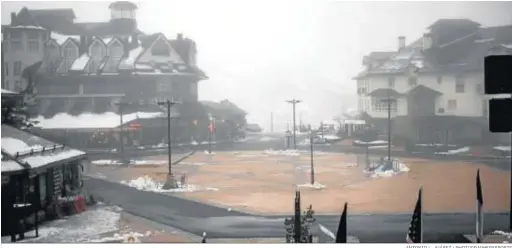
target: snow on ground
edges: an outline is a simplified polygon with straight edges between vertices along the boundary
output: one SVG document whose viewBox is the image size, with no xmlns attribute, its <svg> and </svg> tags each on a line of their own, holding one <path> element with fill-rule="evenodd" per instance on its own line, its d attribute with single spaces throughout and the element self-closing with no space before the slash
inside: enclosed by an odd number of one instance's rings
<svg viewBox="0 0 512 248">
<path fill-rule="evenodd" d="M 110 237 L 105 237 L 98 239 L 93 240 L 89 240 L 88 243 L 116 243 L 120 242 L 129 243 L 140 243 L 140 239 L 138 238 L 146 237 L 151 235 L 151 232 L 148 231 L 146 234 L 143 234 L 135 232 L 131 232 L 123 234 L 115 233 Z"/>
<path fill-rule="evenodd" d="M 512 233 L 499 230 L 496 230 L 491 233 L 493 235 L 498 235 L 505 236 L 509 239 L 511 239 L 512 237 Z"/>
<path fill-rule="evenodd" d="M 309 184 L 303 184 L 297 185 L 297 187 L 302 188 L 306 188 L 321 189 L 326 187 L 326 186 L 321 184 L 317 182 L 313 183 L 315 184 L 307 183 Z"/>
<path fill-rule="evenodd" d="M 297 150 L 277 150 L 269 149 L 264 151 L 264 154 L 268 155 L 285 156 L 300 156 L 300 152 Z"/>
<path fill-rule="evenodd" d="M 130 163 L 132 165 L 152 165 L 167 164 L 167 161 L 149 160 L 131 160 Z M 123 164 L 119 161 L 117 160 L 95 160 L 91 162 L 92 164 L 101 165 L 119 165 Z"/>
<path fill-rule="evenodd" d="M 416 146 L 429 147 L 435 147 L 439 146 L 441 147 L 445 146 L 452 147 L 456 147 L 456 145 L 450 144 L 416 144 Z"/>
<path fill-rule="evenodd" d="M 65 219 L 56 220 L 44 223 L 39 227 L 39 237 L 35 238 L 27 238 L 35 235 L 35 231 L 32 231 L 26 234 L 27 239 L 18 242 L 35 243 L 71 243 L 90 242 L 90 240 L 99 239 L 101 235 L 105 233 L 117 231 L 120 217 L 121 208 L 114 206 L 110 206 L 108 207 L 102 207 L 88 210 L 82 213 L 70 216 Z M 2 237 L 2 243 L 6 242 L 10 242 L 10 236 Z"/>
<path fill-rule="evenodd" d="M 437 152 L 434 154 L 448 155 L 452 155 L 462 153 L 466 153 L 470 151 L 470 147 L 464 147 L 462 148 L 456 149 L 454 150 L 450 150 L 446 152 Z"/>
<path fill-rule="evenodd" d="M 364 145 L 387 145 L 388 143 L 387 141 L 379 140 L 377 140 L 369 142 L 364 142 L 359 140 L 355 140 L 354 142 L 355 144 Z"/>
<path fill-rule="evenodd" d="M 493 147 L 493 149 L 506 152 L 508 151 L 509 153 L 511 150 L 511 146 L 495 146 L 497 147 Z"/>
<path fill-rule="evenodd" d="M 384 146 L 371 146 L 367 148 L 369 149 L 381 149 L 388 148 L 388 146 L 386 145 Z M 393 147 L 392 145 L 391 147 Z"/>
<path fill-rule="evenodd" d="M 153 180 L 150 176 L 146 175 L 136 179 L 128 181 L 121 181 L 120 183 L 137 189 L 143 191 L 147 191 L 163 193 L 172 192 L 186 192 L 209 191 L 218 191 L 217 188 L 208 187 L 204 187 L 196 185 L 192 185 L 188 184 L 176 189 L 170 189 L 166 190 L 162 189 L 163 183 L 158 182 Z"/>
<path fill-rule="evenodd" d="M 204 153 L 206 155 L 211 155 L 209 156 L 214 155 L 217 153 L 213 152 L 209 152 L 208 150 L 205 150 Z"/>
<path fill-rule="evenodd" d="M 332 134 L 326 134 L 328 135 L 324 135 L 323 138 L 326 140 L 330 140 L 328 141 L 335 140 L 340 140 L 341 138 L 336 135 Z"/>
<path fill-rule="evenodd" d="M 409 168 L 404 164 L 400 162 L 398 162 L 398 165 L 395 171 L 395 168 L 391 169 L 385 168 L 385 165 L 381 165 L 376 168 L 375 170 L 371 171 L 369 171 L 365 170 L 366 173 L 371 174 L 369 175 L 373 178 L 384 177 L 390 177 L 398 174 L 402 172 L 408 172 L 409 170 Z"/>
</svg>

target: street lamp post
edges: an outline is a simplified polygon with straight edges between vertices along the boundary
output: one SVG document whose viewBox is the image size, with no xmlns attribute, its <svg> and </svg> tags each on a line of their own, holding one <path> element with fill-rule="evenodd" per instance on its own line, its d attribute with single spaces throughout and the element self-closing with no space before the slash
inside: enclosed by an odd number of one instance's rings
<svg viewBox="0 0 512 248">
<path fill-rule="evenodd" d="M 167 110 L 167 122 L 168 150 L 168 174 L 166 183 L 163 185 L 163 189 L 171 189 L 178 188 L 178 186 L 177 182 L 172 173 L 172 163 L 171 132 L 171 110 L 172 106 L 179 103 L 179 102 L 171 100 L 167 100 L 163 101 L 160 101 L 156 103 L 160 106 L 165 106 Z"/>
<path fill-rule="evenodd" d="M 396 102 L 396 99 L 394 99 L 389 97 L 380 101 L 386 103 L 387 103 L 388 117 L 388 161 L 391 161 L 391 132 L 392 128 L 391 119 L 391 109 L 392 103 Z"/>
<path fill-rule="evenodd" d="M 314 185 L 315 183 L 315 179 L 314 164 L 313 160 L 314 156 L 313 143 L 314 143 L 313 132 L 310 131 L 310 158 L 311 162 L 310 169 L 310 179 L 311 185 Z"/>
<path fill-rule="evenodd" d="M 297 104 L 303 101 L 295 99 L 294 99 L 290 100 L 286 100 L 286 102 L 292 104 L 293 112 L 293 137 L 294 149 L 296 149 L 296 117 L 295 119 L 296 113 L 296 104 Z"/>
<path fill-rule="evenodd" d="M 209 121 L 209 123 L 208 128 L 209 126 L 208 134 L 209 132 L 208 139 L 208 154 L 211 154 L 212 152 L 212 138 L 215 126 L 214 123 L 214 118 L 212 114 L 210 112 L 208 115 Z"/>
<path fill-rule="evenodd" d="M 130 102 L 119 102 L 114 104 L 118 106 L 118 108 L 120 119 L 119 131 L 120 145 L 120 162 L 123 164 L 125 164 L 129 161 L 126 161 L 124 147 L 124 141 L 123 116 L 123 108 L 131 104 Z"/>
</svg>

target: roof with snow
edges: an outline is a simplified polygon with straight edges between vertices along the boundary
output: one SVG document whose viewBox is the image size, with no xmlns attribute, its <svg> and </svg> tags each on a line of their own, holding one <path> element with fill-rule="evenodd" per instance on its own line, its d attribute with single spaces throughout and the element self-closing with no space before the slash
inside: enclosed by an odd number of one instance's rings
<svg viewBox="0 0 512 248">
<path fill-rule="evenodd" d="M 433 41 L 432 48 L 425 50 L 423 48 L 423 38 L 416 40 L 412 43 L 399 51 L 391 53 L 386 52 L 372 53 L 364 58 L 367 65 L 367 60 L 377 61 L 376 66 L 370 66 L 356 76 L 355 79 L 363 78 L 370 75 L 395 74 L 409 73 L 412 69 L 420 73 L 432 72 L 437 73 L 447 72 L 451 73 L 477 71 L 483 71 L 483 63 L 484 57 L 490 54 L 512 54 L 512 49 L 508 48 L 508 44 L 512 44 L 512 29 L 508 26 L 489 27 L 481 28 L 479 24 L 470 20 L 464 19 L 442 19 L 437 21 L 428 28 Z M 387 59 L 383 59 L 386 55 Z"/>
<path fill-rule="evenodd" d="M 49 167 L 84 158 L 86 154 L 82 151 L 70 148 L 60 144 L 44 139 L 40 137 L 4 124 L 3 123 L 1 133 L 1 149 L 2 153 L 1 162 L 1 173 L 14 173 L 26 170 L 31 170 L 44 169 Z"/>
<path fill-rule="evenodd" d="M 207 110 L 208 111 L 212 112 L 213 115 L 232 115 L 230 114 L 237 115 L 246 115 L 247 113 L 243 110 L 233 103 L 227 100 L 224 100 L 219 102 L 207 101 L 201 101 L 201 103 Z"/>
<path fill-rule="evenodd" d="M 61 113 L 57 114 L 51 118 L 44 118 L 43 115 L 33 119 L 34 121 L 38 121 L 37 127 L 44 129 L 92 129 L 115 128 L 120 126 L 120 117 L 117 113 L 107 112 L 102 114 L 84 113 L 77 116 L 70 115 L 67 113 Z M 164 112 L 135 112 L 137 113 L 123 114 L 123 125 L 138 119 L 147 119 L 164 117 Z"/>
</svg>

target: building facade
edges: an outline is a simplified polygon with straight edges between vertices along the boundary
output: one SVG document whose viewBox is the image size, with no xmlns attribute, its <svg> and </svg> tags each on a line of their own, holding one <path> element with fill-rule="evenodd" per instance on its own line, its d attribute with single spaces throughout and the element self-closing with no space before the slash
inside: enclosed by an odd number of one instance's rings
<svg viewBox="0 0 512 248">
<path fill-rule="evenodd" d="M 484 77 L 483 64 L 485 56 L 495 54 L 512 54 L 512 26 L 505 26 L 482 28 L 478 23 L 463 19 L 442 19 L 431 25 L 423 37 L 408 45 L 404 37 L 398 37 L 398 50 L 389 52 L 374 52 L 362 59 L 366 69 L 357 76 L 358 110 L 368 114 L 372 119 L 372 123 L 386 133 L 388 117 L 388 103 L 382 100 L 391 98 L 395 101 L 390 104 L 394 134 L 405 139 L 421 142 L 456 142 L 460 143 L 477 142 L 488 138 L 490 142 L 498 136 L 488 133 L 488 97 L 484 95 Z"/>
</svg>

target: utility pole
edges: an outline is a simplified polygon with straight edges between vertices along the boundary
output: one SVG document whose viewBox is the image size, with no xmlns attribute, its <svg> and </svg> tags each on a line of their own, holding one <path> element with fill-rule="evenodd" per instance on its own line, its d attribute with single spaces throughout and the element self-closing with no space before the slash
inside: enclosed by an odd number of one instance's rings
<svg viewBox="0 0 512 248">
<path fill-rule="evenodd" d="M 172 153 L 171 142 L 172 144 L 171 137 L 171 110 L 172 106 L 179 103 L 179 102 L 171 100 L 167 100 L 163 101 L 160 101 L 156 103 L 160 106 L 165 106 L 167 110 L 167 123 L 168 151 L 168 171 L 167 180 L 165 184 L 164 184 L 162 188 L 165 189 L 171 189 L 178 188 L 178 185 L 176 180 L 172 172 Z"/>
<path fill-rule="evenodd" d="M 389 97 L 386 99 L 381 100 L 381 102 L 387 103 L 388 113 L 388 161 L 391 161 L 391 132 L 392 128 L 391 119 L 391 107 L 393 102 L 396 102 L 396 99 L 393 99 Z"/>
<path fill-rule="evenodd" d="M 271 112 L 270 119 L 270 132 L 273 132 L 273 112 Z"/>
<path fill-rule="evenodd" d="M 320 128 L 321 134 L 321 138 L 324 139 L 324 127 L 323 122 L 324 121 L 320 122 Z"/>
<path fill-rule="evenodd" d="M 211 154 L 212 152 L 212 137 L 215 127 L 214 122 L 214 118 L 212 114 L 210 113 L 208 114 L 209 120 L 209 131 L 208 140 L 209 138 L 208 147 L 208 153 Z"/>
<path fill-rule="evenodd" d="M 310 177 L 311 185 L 314 185 L 315 182 L 314 161 L 313 162 L 314 154 L 313 145 L 314 141 L 313 136 L 313 132 L 310 131 L 310 150 L 311 158 L 310 173 Z"/>
<path fill-rule="evenodd" d="M 121 102 L 123 101 L 114 104 L 118 106 L 118 108 L 120 119 L 119 131 L 120 149 L 120 162 L 123 164 L 125 164 L 129 162 L 130 161 L 126 161 L 124 147 L 124 138 L 123 117 L 124 107 L 128 106 L 132 103 L 128 102 Z"/>
<path fill-rule="evenodd" d="M 287 100 L 288 103 L 292 104 L 293 112 L 293 137 L 294 149 L 296 149 L 296 117 L 295 119 L 296 113 L 296 104 L 297 104 L 303 101 L 295 99 L 294 99 L 290 100 Z"/>
</svg>

